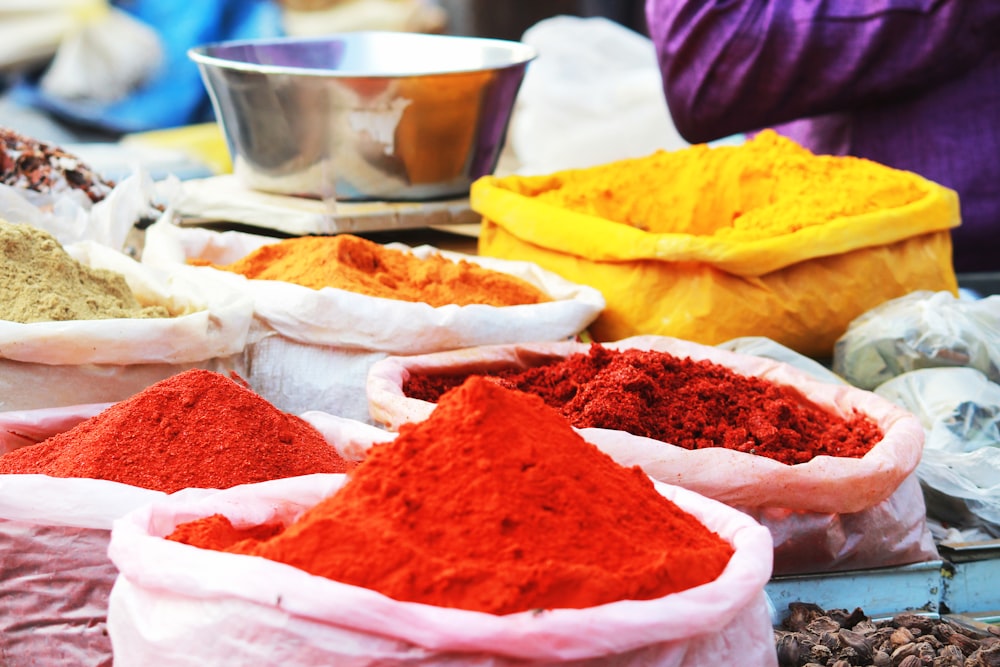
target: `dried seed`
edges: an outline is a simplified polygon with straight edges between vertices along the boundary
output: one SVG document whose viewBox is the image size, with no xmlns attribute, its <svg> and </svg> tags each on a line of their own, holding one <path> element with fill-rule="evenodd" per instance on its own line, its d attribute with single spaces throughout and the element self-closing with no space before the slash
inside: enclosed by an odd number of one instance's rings
<svg viewBox="0 0 1000 667">
<path fill-rule="evenodd" d="M 776 647 L 779 667 L 798 667 L 801 654 L 800 645 L 794 633 L 787 633 L 778 640 Z"/>
<path fill-rule="evenodd" d="M 831 632 L 823 632 L 819 637 L 819 643 L 825 646 L 833 652 L 837 651 L 841 646 L 842 644 L 837 635 Z"/>
<path fill-rule="evenodd" d="M 825 632 L 830 633 L 835 633 L 841 629 L 839 624 L 832 619 L 826 616 L 820 616 L 808 623 L 805 630 L 819 636 Z"/>
<path fill-rule="evenodd" d="M 810 648 L 809 656 L 810 660 L 824 664 L 828 662 L 833 655 L 833 653 L 829 648 L 822 644 L 817 644 Z"/>
<path fill-rule="evenodd" d="M 824 614 L 822 608 L 815 604 L 799 602 L 793 602 L 788 605 L 789 611 L 789 615 L 784 622 L 784 626 L 789 629 L 795 631 L 800 631 L 805 628 L 807 624 L 815 618 Z"/>
<path fill-rule="evenodd" d="M 969 656 L 980 647 L 980 642 L 965 635 L 957 632 L 956 632 L 948 637 L 948 642 L 952 645 L 958 647 L 965 656 Z"/>
<path fill-rule="evenodd" d="M 978 657 L 980 664 L 984 667 L 1000 667 L 1000 644 L 995 644 L 986 648 L 980 648 Z"/>
<path fill-rule="evenodd" d="M 894 664 L 898 664 L 903 659 L 907 657 L 916 657 L 918 652 L 916 644 L 911 642 L 912 643 L 905 644 L 895 649 L 891 655 L 892 661 Z"/>
<path fill-rule="evenodd" d="M 914 655 L 908 655 L 900 661 L 897 665 L 897 667 L 923 667 L 922 663 L 920 659 Z"/>
<path fill-rule="evenodd" d="M 838 638 L 843 645 L 853 649 L 862 664 L 870 663 L 873 656 L 873 646 L 865 636 L 851 630 L 841 629 L 838 634 Z"/>
<path fill-rule="evenodd" d="M 960 648 L 951 644 L 949 644 L 942 647 L 938 652 L 938 657 L 957 660 L 957 664 L 961 666 L 964 662 L 965 657 Z"/>
<path fill-rule="evenodd" d="M 905 627 L 897 627 L 891 634 L 889 638 L 890 643 L 893 647 L 897 647 L 912 643 L 914 640 L 913 634 Z"/>
<path fill-rule="evenodd" d="M 889 653 L 881 650 L 876 650 L 873 655 L 872 662 L 873 667 L 891 667 L 892 663 L 892 660 Z"/>
<path fill-rule="evenodd" d="M 923 664 L 930 664 L 937 655 L 937 649 L 929 643 L 925 641 L 916 642 L 917 656 Z"/>
</svg>

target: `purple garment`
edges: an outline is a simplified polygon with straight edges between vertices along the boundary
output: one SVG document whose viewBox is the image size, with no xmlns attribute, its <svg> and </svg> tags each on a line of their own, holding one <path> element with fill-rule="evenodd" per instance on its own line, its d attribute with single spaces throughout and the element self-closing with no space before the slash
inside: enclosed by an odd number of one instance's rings
<svg viewBox="0 0 1000 667">
<path fill-rule="evenodd" d="M 963 224 L 952 231 L 955 269 L 959 272 L 1000 271 L 1000 0 L 646 0 L 649 29 L 658 54 L 667 102 L 678 131 L 690 142 L 703 142 L 771 126 L 817 153 L 855 155 L 919 174 L 959 192 Z"/>
</svg>

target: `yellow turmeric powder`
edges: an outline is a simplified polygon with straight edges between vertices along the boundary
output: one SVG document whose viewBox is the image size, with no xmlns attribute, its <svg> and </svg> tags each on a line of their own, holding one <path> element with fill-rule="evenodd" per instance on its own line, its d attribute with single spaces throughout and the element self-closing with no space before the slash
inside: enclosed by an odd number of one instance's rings
<svg viewBox="0 0 1000 667">
<path fill-rule="evenodd" d="M 592 215 L 654 233 L 677 233 L 740 241 L 746 241 L 783 235 L 839 218 L 900 207 L 926 197 L 928 184 L 915 174 L 891 168 L 866 159 L 841 156 L 819 156 L 769 129 L 740 145 L 710 147 L 702 144 L 671 152 L 659 151 L 646 157 L 623 160 L 591 168 L 568 170 L 545 177 L 525 179 L 515 185 L 520 193 L 568 210 Z"/>
<path fill-rule="evenodd" d="M 263 246 L 231 264 L 214 266 L 253 279 L 286 281 L 315 289 L 332 287 L 372 296 L 414 302 L 424 302 L 436 307 L 451 304 L 461 305 L 480 304 L 499 306 L 540 303 L 552 300 L 543 291 L 518 277 L 485 268 L 465 260 L 454 262 L 436 253 L 423 259 L 402 250 L 389 248 L 369 240 L 349 234 L 334 236 L 296 237 Z"/>
</svg>

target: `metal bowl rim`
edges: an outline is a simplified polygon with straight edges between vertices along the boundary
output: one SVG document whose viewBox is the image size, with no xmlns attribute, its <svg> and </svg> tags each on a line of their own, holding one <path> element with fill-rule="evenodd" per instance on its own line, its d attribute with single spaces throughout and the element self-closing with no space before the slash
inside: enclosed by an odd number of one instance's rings
<svg viewBox="0 0 1000 667">
<path fill-rule="evenodd" d="M 399 79 L 493 71 L 500 71 L 523 66 L 536 58 L 538 54 L 534 48 L 522 42 L 500 39 L 464 36 L 385 31 L 356 31 L 354 32 L 332 33 L 314 37 L 289 37 L 259 38 L 210 42 L 190 48 L 187 52 L 188 57 L 198 64 L 224 69 L 266 74 L 353 79 L 357 78 L 376 79 L 384 78 Z M 287 44 L 304 44 L 343 41 L 357 41 L 374 37 L 401 35 L 420 40 L 435 41 L 443 40 L 472 42 L 506 49 L 511 55 L 510 62 L 493 66 L 479 66 L 460 69 L 430 70 L 422 72 L 379 72 L 375 73 L 306 67 L 260 64 L 209 55 L 207 50 L 224 47 L 259 46 L 279 46 Z"/>
</svg>

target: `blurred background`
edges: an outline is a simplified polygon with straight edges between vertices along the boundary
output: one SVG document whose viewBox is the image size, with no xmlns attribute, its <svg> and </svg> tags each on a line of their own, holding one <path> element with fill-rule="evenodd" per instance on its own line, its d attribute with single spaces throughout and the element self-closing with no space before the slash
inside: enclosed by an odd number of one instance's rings
<svg viewBox="0 0 1000 667">
<path fill-rule="evenodd" d="M 35 138 L 62 145 L 84 142 L 115 142 L 134 134 L 213 122 L 211 106 L 194 64 L 185 56 L 188 48 L 209 41 L 360 30 L 395 30 L 489 37 L 517 40 L 535 23 L 552 16 L 603 17 L 642 34 L 645 29 L 641 2 L 629 0 L 513 0 L 501 3 L 482 0 L 202 0 L 193 4 L 153 0 L 47 0 L 28 4 L 19 0 L 0 0 L 0 124 Z M 173 132 L 168 139 L 197 143 L 199 135 L 193 128 L 185 138 Z M 157 135 L 152 135 L 146 143 L 156 145 Z"/>
</svg>

